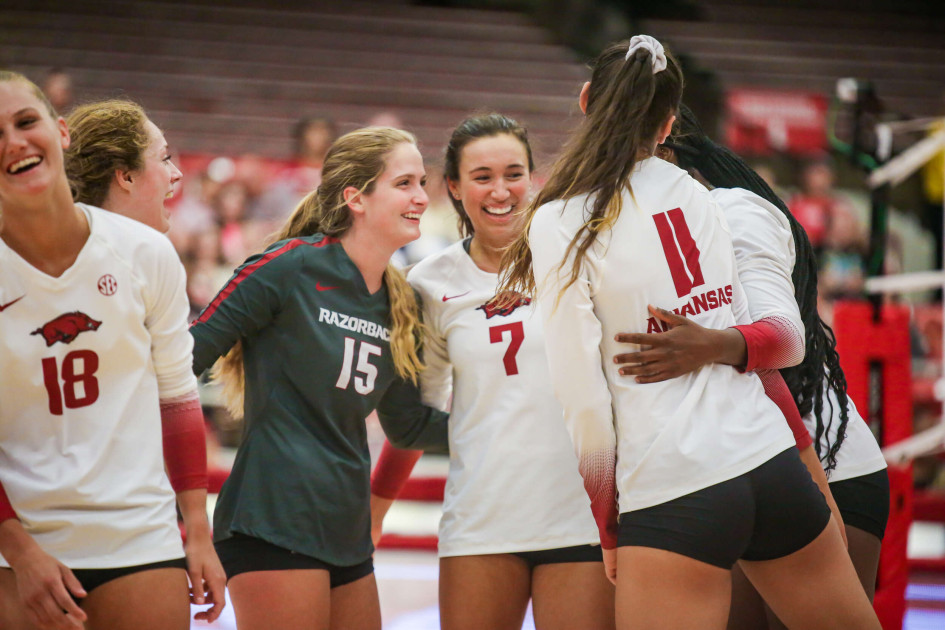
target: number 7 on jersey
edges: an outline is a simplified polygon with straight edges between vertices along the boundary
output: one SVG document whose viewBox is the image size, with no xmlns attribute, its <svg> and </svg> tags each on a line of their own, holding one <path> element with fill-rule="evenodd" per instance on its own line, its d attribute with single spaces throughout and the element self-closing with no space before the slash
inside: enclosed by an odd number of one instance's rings
<svg viewBox="0 0 945 630">
<path fill-rule="evenodd" d="M 503 341 L 504 333 L 509 332 L 510 343 L 503 357 L 503 362 L 507 375 L 515 375 L 519 374 L 516 358 L 517 353 L 524 339 L 524 328 L 522 322 L 514 322 L 505 324 L 489 327 L 490 343 L 499 343 Z"/>
</svg>

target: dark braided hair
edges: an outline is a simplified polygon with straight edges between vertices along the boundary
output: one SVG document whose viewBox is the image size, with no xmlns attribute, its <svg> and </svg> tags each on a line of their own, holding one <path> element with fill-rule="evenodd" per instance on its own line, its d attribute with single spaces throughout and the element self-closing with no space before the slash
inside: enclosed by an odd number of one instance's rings
<svg viewBox="0 0 945 630">
<path fill-rule="evenodd" d="M 682 104 L 672 139 L 663 145 L 674 151 L 680 167 L 687 169 L 694 168 L 715 187 L 746 189 L 762 197 L 779 208 L 789 220 L 795 245 L 796 259 L 792 273 L 796 299 L 805 329 L 806 352 L 802 364 L 780 370 L 803 417 L 813 411 L 816 422 L 815 448 L 827 471 L 835 469 L 837 453 L 845 437 L 848 418 L 848 403 L 845 378 L 839 360 L 833 330 L 820 318 L 817 308 L 817 266 L 813 250 L 805 231 L 783 202 L 760 176 L 735 153 L 711 140 L 703 131 L 694 115 L 688 107 Z M 832 405 L 828 398 L 827 403 L 831 408 L 824 414 L 824 392 L 822 384 L 826 378 L 829 388 L 835 392 L 840 405 L 840 420 L 836 440 L 832 443 L 825 439 L 826 454 L 821 452 L 820 439 L 832 425 Z"/>
</svg>

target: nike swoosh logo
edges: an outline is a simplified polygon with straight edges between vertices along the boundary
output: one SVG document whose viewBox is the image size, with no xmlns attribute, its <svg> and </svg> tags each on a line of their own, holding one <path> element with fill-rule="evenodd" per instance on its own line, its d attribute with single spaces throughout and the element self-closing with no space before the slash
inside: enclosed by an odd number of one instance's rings
<svg viewBox="0 0 945 630">
<path fill-rule="evenodd" d="M 0 312 L 4 311 L 7 308 L 11 306 L 25 297 L 25 294 L 14 300 L 3 305 L 0 305 Z"/>
<path fill-rule="evenodd" d="M 471 292 L 469 291 L 466 292 L 461 294 L 450 296 L 446 296 L 445 294 L 442 298 L 442 301 L 445 302 L 451 299 L 462 297 Z"/>
<path fill-rule="evenodd" d="M 320 282 L 316 282 L 316 288 L 318 291 L 322 291 L 331 290 L 339 288 L 338 286 L 329 286 L 321 285 L 321 283 Z"/>
</svg>

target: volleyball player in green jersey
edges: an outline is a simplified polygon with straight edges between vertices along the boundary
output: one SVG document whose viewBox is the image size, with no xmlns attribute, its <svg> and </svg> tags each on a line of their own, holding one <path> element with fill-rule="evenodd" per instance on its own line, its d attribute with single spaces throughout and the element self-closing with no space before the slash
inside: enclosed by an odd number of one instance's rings
<svg viewBox="0 0 945 630">
<path fill-rule="evenodd" d="M 420 401 L 414 381 L 421 367 L 416 345 L 419 324 L 417 302 L 403 275 L 388 263 L 395 250 L 419 236 L 419 218 L 427 206 L 422 159 L 411 134 L 390 128 L 366 128 L 338 138 L 326 156 L 321 185 L 301 202 L 271 247 L 246 261 L 194 323 L 194 372 L 200 373 L 226 354 L 220 371 L 235 409 L 245 413 L 245 430 L 230 477 L 223 487 L 214 514 L 214 538 L 227 575 L 238 626 L 243 630 L 282 627 L 380 629 L 380 615 L 371 557 L 369 494 L 370 463 L 364 418 L 376 407 L 389 438 L 398 445 L 419 447 L 446 443 L 445 415 L 429 409 L 403 412 Z"/>
</svg>

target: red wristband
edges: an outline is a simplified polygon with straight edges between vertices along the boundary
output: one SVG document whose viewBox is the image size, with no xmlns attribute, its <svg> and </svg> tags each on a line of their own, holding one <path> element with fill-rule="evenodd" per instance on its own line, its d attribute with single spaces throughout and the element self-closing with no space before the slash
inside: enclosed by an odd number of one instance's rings
<svg viewBox="0 0 945 630">
<path fill-rule="evenodd" d="M 165 464 L 172 487 L 176 493 L 188 490 L 208 487 L 206 441 L 206 433 L 202 411 L 197 391 L 184 397 L 161 401 L 160 405 L 162 425 L 162 436 Z"/>
<path fill-rule="evenodd" d="M 380 497 L 393 500 L 397 498 L 408 480 L 415 465 L 422 455 L 424 451 L 417 450 L 397 449 L 385 440 L 380 456 L 372 474 L 371 483 L 371 493 Z"/>
<path fill-rule="evenodd" d="M 803 339 L 797 329 L 790 321 L 783 317 L 771 316 L 750 324 L 734 326 L 745 337 L 747 353 L 747 360 L 742 369 L 746 371 L 753 371 L 757 369 L 778 369 L 798 364 L 803 359 L 804 353 Z"/>
</svg>

